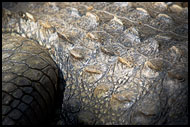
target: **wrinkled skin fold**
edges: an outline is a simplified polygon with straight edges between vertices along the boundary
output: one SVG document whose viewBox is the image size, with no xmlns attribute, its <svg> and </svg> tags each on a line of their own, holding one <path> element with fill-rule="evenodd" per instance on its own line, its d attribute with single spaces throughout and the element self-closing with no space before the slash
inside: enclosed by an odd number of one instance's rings
<svg viewBox="0 0 190 127">
<path fill-rule="evenodd" d="M 3 3 L 2 16 L 3 57 L 3 67 L 2 74 L 6 73 L 6 68 L 11 68 L 11 72 L 15 71 L 18 67 L 4 63 L 6 61 L 10 62 L 15 58 L 11 56 L 7 58 L 7 47 L 15 53 L 16 60 L 21 60 L 16 50 L 22 51 L 24 49 L 29 50 L 25 45 L 25 41 L 30 44 L 36 43 L 36 49 L 31 51 L 32 55 L 39 51 L 48 51 L 47 56 L 42 56 L 42 58 L 53 59 L 50 63 L 37 58 L 30 60 L 31 56 L 26 58 L 26 65 L 34 64 L 30 68 L 34 68 L 40 72 L 28 72 L 29 79 L 36 81 L 40 81 L 39 76 L 35 77 L 38 73 L 45 75 L 49 74 L 52 84 L 47 87 L 37 88 L 35 85 L 28 88 L 37 91 L 42 96 L 33 97 L 35 92 L 26 94 L 25 90 L 19 99 L 25 101 L 24 96 L 31 95 L 33 99 L 28 98 L 24 104 L 38 103 L 38 99 L 43 96 L 43 100 L 47 103 L 47 110 L 42 106 L 43 111 L 34 108 L 36 112 L 33 116 L 24 112 L 18 113 L 22 108 L 18 110 L 19 106 L 11 107 L 16 104 L 14 96 L 14 92 L 10 92 L 11 89 L 24 88 L 23 82 L 19 82 L 18 87 L 14 88 L 14 85 L 7 86 L 6 78 L 3 77 L 3 93 L 2 100 L 3 104 L 2 111 L 4 112 L 2 119 L 4 124 L 10 123 L 15 124 L 39 124 L 37 120 L 33 120 L 36 115 L 38 119 L 45 119 L 42 113 L 46 114 L 52 107 L 55 96 L 57 85 L 64 85 L 61 83 L 57 83 L 58 72 L 54 72 L 44 71 L 44 66 L 54 66 L 52 68 L 61 70 L 64 79 L 66 83 L 63 95 L 61 111 L 58 115 L 54 124 L 61 125 L 78 125 L 80 124 L 91 125 L 160 125 L 164 124 L 175 125 L 188 124 L 188 19 L 188 5 L 182 4 L 184 7 L 178 4 L 169 4 L 162 2 L 140 3 L 122 2 L 98 2 L 94 3 L 90 2 L 84 3 L 83 2 L 61 3 L 48 2 L 46 3 Z M 20 75 L 24 77 L 25 71 L 22 69 L 23 73 L 17 71 L 14 73 L 21 73 Z M 50 82 L 44 80 L 40 85 L 48 84 Z M 10 103 L 4 98 L 12 98 Z M 34 109 L 31 105 L 27 109 Z M 21 65 L 19 68 L 26 68 Z M 17 115 L 12 115 L 15 111 Z"/>
</svg>

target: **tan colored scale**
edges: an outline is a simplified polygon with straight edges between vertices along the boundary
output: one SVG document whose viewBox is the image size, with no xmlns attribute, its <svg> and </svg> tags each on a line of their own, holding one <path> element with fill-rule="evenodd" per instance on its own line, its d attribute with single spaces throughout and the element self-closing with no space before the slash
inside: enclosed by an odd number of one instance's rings
<svg viewBox="0 0 190 127">
<path fill-rule="evenodd" d="M 86 9 L 89 11 L 93 10 L 94 9 L 93 6 L 90 6 Z"/>
<path fill-rule="evenodd" d="M 114 20 L 117 22 L 121 25 L 123 25 L 122 21 L 115 16 L 114 17 L 113 21 Z"/>
<path fill-rule="evenodd" d="M 181 13 L 183 10 L 183 8 L 178 5 L 175 5 L 175 4 L 171 6 L 170 9 L 173 13 Z"/>
<path fill-rule="evenodd" d="M 25 13 L 27 17 L 28 18 L 33 21 L 35 22 L 36 20 L 33 15 L 27 12 Z"/>
<path fill-rule="evenodd" d="M 87 17 L 91 16 L 89 17 L 95 17 L 97 22 L 98 20 L 99 22 L 99 18 L 96 14 L 88 12 L 86 14 Z"/>
<path fill-rule="evenodd" d="M 46 21 L 39 20 L 40 26 L 41 24 L 44 28 L 48 29 L 52 27 L 49 22 L 44 22 Z"/>
<path fill-rule="evenodd" d="M 87 33 L 86 36 L 87 37 L 91 39 L 98 39 L 91 33 Z"/>
<path fill-rule="evenodd" d="M 124 104 L 131 102 L 134 96 L 134 93 L 132 92 L 123 91 L 123 92 L 115 94 L 112 94 L 112 96 L 110 100 L 110 104 L 112 109 L 114 110 L 118 110 L 118 109 L 123 107 L 124 106 L 126 105 Z"/>
<path fill-rule="evenodd" d="M 61 33 L 57 32 L 59 38 L 60 38 L 67 41 L 72 44 L 75 44 L 70 40 L 68 39 L 70 38 L 63 33 Z"/>
<path fill-rule="evenodd" d="M 170 19 L 172 18 L 165 14 L 160 14 L 156 17 L 163 17 L 169 19 Z"/>
<path fill-rule="evenodd" d="M 145 66 L 146 65 L 151 69 L 155 70 L 156 71 L 161 71 L 163 66 L 163 61 L 157 60 L 153 60 L 145 62 Z"/>
<path fill-rule="evenodd" d="M 129 97 L 130 99 L 130 94 L 126 92 L 124 92 L 120 94 L 113 94 L 111 100 L 111 101 L 115 100 L 113 101 L 119 101 L 117 102 L 122 103 L 126 101 L 130 101 Z"/>
<path fill-rule="evenodd" d="M 145 13 L 147 13 L 147 11 L 145 9 L 141 8 L 136 8 L 136 10 L 141 11 Z"/>
<path fill-rule="evenodd" d="M 86 72 L 94 74 L 101 74 L 102 73 L 98 68 L 97 66 L 93 65 L 89 66 L 88 66 L 83 70 Z"/>
<path fill-rule="evenodd" d="M 124 63 L 127 67 L 131 68 L 135 65 L 133 61 L 130 57 L 126 59 L 127 58 L 118 57 L 118 61 L 122 63 L 123 65 Z"/>
<path fill-rule="evenodd" d="M 99 85 L 95 88 L 94 92 L 94 96 L 95 96 L 99 98 L 103 96 L 109 89 L 110 88 L 106 85 L 102 84 L 103 85 Z"/>
<path fill-rule="evenodd" d="M 79 59 L 83 59 L 84 57 L 84 52 L 83 54 L 82 50 L 78 49 L 72 49 L 71 48 L 70 53 L 74 58 Z"/>
<path fill-rule="evenodd" d="M 182 55 L 184 54 L 183 51 L 182 51 L 178 48 L 176 46 L 172 46 L 170 49 L 170 50 L 174 50 L 177 54 Z"/>
<path fill-rule="evenodd" d="M 108 55 L 112 55 L 111 56 L 115 55 L 115 54 L 111 49 L 105 48 L 102 46 L 100 48 L 102 52 L 103 52 Z"/>
<path fill-rule="evenodd" d="M 99 17 L 101 21 L 106 22 L 107 22 L 114 18 L 114 16 L 104 11 L 97 11 L 96 13 Z"/>
</svg>

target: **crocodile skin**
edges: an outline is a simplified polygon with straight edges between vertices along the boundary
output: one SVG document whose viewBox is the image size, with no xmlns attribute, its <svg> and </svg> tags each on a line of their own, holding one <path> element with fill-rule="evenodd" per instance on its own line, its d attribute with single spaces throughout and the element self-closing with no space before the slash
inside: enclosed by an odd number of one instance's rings
<svg viewBox="0 0 190 127">
<path fill-rule="evenodd" d="M 56 124 L 67 125 L 79 124 L 100 125 L 117 125 L 156 124 L 187 124 L 188 114 L 188 96 L 188 51 L 187 47 L 188 43 L 188 7 L 184 8 L 176 4 L 169 4 L 162 2 L 141 3 L 121 2 L 99 2 L 95 3 L 89 2 L 85 3 L 81 2 L 77 2 L 69 3 L 65 2 L 63 3 L 16 3 L 5 7 L 8 9 L 3 9 L 2 31 L 6 33 L 16 33 L 24 37 L 35 41 L 48 49 L 52 58 L 56 63 L 62 72 L 66 85 L 63 95 L 62 111 L 59 120 Z"/>
<path fill-rule="evenodd" d="M 47 50 L 40 48 L 39 44 L 36 43 L 28 39 L 19 36 L 15 34 L 7 34 L 2 34 L 2 55 L 2 99 L 2 119 L 4 125 L 9 125 L 16 124 L 14 125 L 31 124 L 36 124 L 39 122 L 43 122 L 44 118 L 50 114 L 56 99 L 55 98 L 57 89 L 58 79 L 58 70 L 55 63 L 48 54 L 49 54 Z"/>
</svg>

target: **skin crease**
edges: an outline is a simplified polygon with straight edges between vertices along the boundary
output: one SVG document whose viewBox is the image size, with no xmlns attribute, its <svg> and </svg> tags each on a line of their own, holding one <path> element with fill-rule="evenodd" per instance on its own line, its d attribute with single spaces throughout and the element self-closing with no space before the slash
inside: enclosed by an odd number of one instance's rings
<svg viewBox="0 0 190 127">
<path fill-rule="evenodd" d="M 34 110 L 34 114 L 27 114 L 28 117 L 18 117 L 19 113 L 11 108 L 9 117 L 3 117 L 4 123 L 14 124 L 14 119 L 18 119 L 25 118 L 33 124 L 37 124 L 36 119 L 54 115 L 47 115 L 45 110 L 43 116 L 38 118 L 42 110 L 49 107 L 50 103 L 54 101 L 53 93 L 57 91 L 51 92 L 51 88 L 47 81 L 56 82 L 51 78 L 64 77 L 57 86 L 63 87 L 64 92 L 60 90 L 60 100 L 55 117 L 43 121 L 48 121 L 52 124 L 65 125 L 91 124 L 100 125 L 126 125 L 143 124 L 147 125 L 158 124 L 187 124 L 187 85 L 188 79 L 186 78 L 188 61 L 187 55 L 187 51 L 188 38 L 187 33 L 188 27 L 187 8 L 183 8 L 178 5 L 163 2 L 159 3 L 151 2 L 153 3 L 122 3 L 118 2 L 114 3 L 74 3 L 56 3 L 52 2 L 40 3 L 3 3 L 3 7 L 10 10 L 3 9 L 2 32 L 3 30 L 3 44 L 10 43 L 9 38 L 15 38 L 18 45 L 21 43 L 25 44 L 20 37 L 40 44 L 33 52 L 37 52 L 39 47 L 43 47 L 49 54 L 43 62 L 47 64 L 46 68 L 55 63 L 61 74 L 53 74 L 52 70 L 42 72 L 42 68 L 38 69 L 42 64 L 32 66 L 28 66 L 30 71 L 23 73 L 30 78 L 32 78 L 29 73 L 44 74 L 35 78 L 43 78 L 37 82 L 39 86 L 35 88 L 40 96 L 29 94 L 34 99 L 31 103 L 28 109 Z M 8 35 L 4 36 L 4 34 L 15 32 L 19 36 Z M 7 95 L 6 88 L 3 97 L 7 98 L 12 98 Z M 14 94 L 19 94 L 22 87 L 19 87 Z M 5 45 L 3 48 L 3 57 L 7 56 L 6 55 Z M 18 124 L 27 124 L 25 120 L 21 120 Z M 3 105 L 4 111 L 8 111 L 7 105 Z M 38 60 L 38 58 L 31 60 L 27 58 L 27 62 Z M 8 66 L 12 67 L 12 64 L 2 64 Z M 6 59 L 10 61 L 12 57 Z M 46 80 L 42 77 L 50 78 Z M 26 92 L 22 92 L 24 97 Z M 47 104 L 43 107 L 43 102 Z M 42 86 L 45 83 L 47 87 Z M 52 76 L 45 76 L 49 74 Z M 15 58 L 17 57 L 15 52 Z M 19 70 L 25 70 L 25 68 Z"/>
</svg>

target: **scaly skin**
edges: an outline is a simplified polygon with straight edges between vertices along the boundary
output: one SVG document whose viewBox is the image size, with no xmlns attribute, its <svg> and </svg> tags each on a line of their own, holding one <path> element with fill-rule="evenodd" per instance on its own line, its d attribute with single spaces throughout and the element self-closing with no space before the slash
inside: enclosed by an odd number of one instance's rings
<svg viewBox="0 0 190 127">
<path fill-rule="evenodd" d="M 3 33 L 2 38 L 2 69 L 2 117 L 3 125 L 16 125 L 39 124 L 39 122 L 43 123 L 45 118 L 50 115 L 54 106 L 57 88 L 58 80 L 58 70 L 56 65 L 49 55 L 48 51 L 43 48 L 38 44 L 28 39 L 19 36 L 15 34 Z"/>
<path fill-rule="evenodd" d="M 57 124 L 67 125 L 68 124 L 109 124 L 129 125 L 140 124 L 187 124 L 187 114 L 188 108 L 187 104 L 188 82 L 187 74 L 188 62 L 188 51 L 187 47 L 188 41 L 188 8 L 183 8 L 177 5 L 168 5 L 165 3 L 102 3 L 19 3 L 8 10 L 4 9 L 2 22 L 3 32 L 15 32 L 25 37 L 36 41 L 41 45 L 47 47 L 52 58 L 56 63 L 61 71 L 66 82 L 62 107 L 61 119 Z"/>
</svg>

